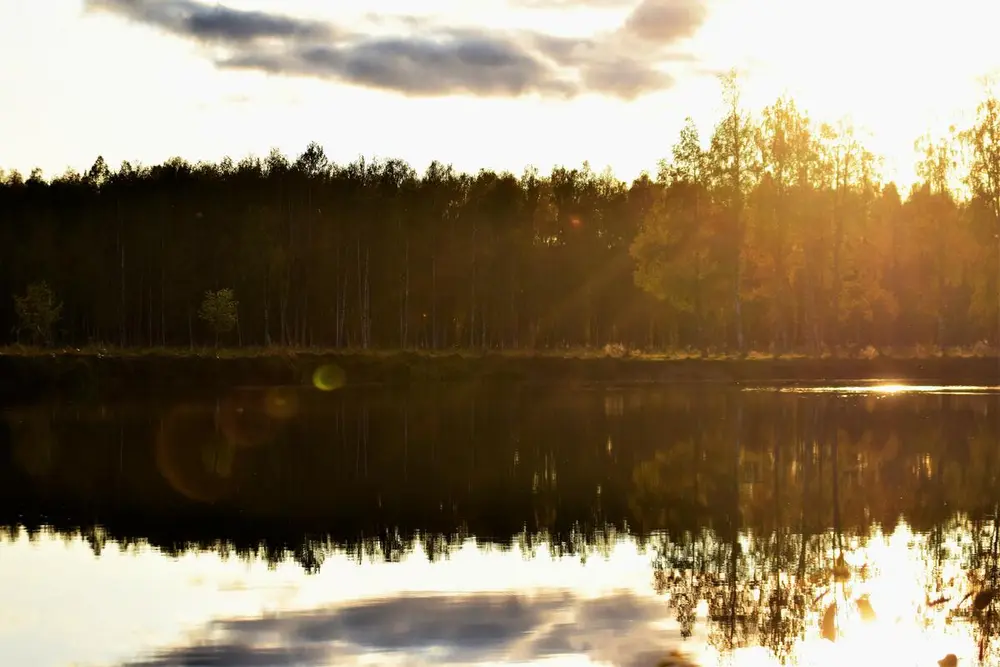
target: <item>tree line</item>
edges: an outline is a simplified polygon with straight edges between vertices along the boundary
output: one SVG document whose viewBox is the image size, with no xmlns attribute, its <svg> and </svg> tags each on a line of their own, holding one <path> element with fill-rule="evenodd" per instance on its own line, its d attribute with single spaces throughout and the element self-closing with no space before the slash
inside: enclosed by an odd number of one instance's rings
<svg viewBox="0 0 1000 667">
<path fill-rule="evenodd" d="M 972 125 L 941 138 L 921 137 L 920 181 L 906 194 L 880 176 L 877 159 L 850 125 L 816 124 L 786 96 L 754 116 L 742 108 L 735 78 L 722 86 L 727 111 L 705 143 L 690 119 L 658 171 L 623 183 L 608 170 L 556 167 L 547 176 L 530 167 L 519 176 L 485 170 L 470 175 L 435 161 L 422 174 L 396 159 L 333 164 L 315 142 L 293 161 L 274 149 L 267 157 L 194 164 L 177 157 L 152 168 L 124 163 L 114 171 L 100 157 L 86 173 L 69 172 L 47 181 L 37 168 L 26 179 L 14 170 L 0 177 L 0 340 L 131 346 L 256 345 L 441 349 L 445 348 L 522 349 L 617 345 L 645 349 L 817 351 L 837 347 L 968 346 L 1000 340 L 998 236 L 1000 232 L 1000 102 L 987 94 Z"/>
</svg>

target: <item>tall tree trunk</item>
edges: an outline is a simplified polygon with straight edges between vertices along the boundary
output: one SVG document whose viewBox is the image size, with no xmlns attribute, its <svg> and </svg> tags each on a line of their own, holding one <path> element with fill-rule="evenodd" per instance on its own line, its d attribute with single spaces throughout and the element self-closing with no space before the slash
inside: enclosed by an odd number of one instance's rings
<svg viewBox="0 0 1000 667">
<path fill-rule="evenodd" d="M 431 337 L 432 341 L 431 345 L 432 349 L 439 349 L 437 310 L 437 268 L 436 253 L 432 252 L 431 257 Z"/>
<path fill-rule="evenodd" d="M 148 285 L 147 314 L 147 323 L 148 343 L 151 348 L 154 346 L 153 323 L 154 319 L 153 308 L 153 285 L 151 280 Z"/>
<path fill-rule="evenodd" d="M 477 271 L 477 226 L 475 220 L 473 220 L 472 227 L 472 265 L 470 285 L 471 293 L 470 298 L 469 321 L 469 348 L 474 350 L 475 344 L 477 295 L 476 293 Z"/>
<path fill-rule="evenodd" d="M 404 279 L 404 318 L 403 341 L 403 349 L 407 348 L 409 343 L 408 337 L 409 327 L 410 276 L 409 253 L 409 242 L 407 238 L 405 250 L 404 267 L 405 274 Z"/>
<path fill-rule="evenodd" d="M 365 329 L 364 288 L 365 282 L 362 267 L 361 250 L 360 235 L 356 240 L 356 257 L 358 301 L 359 333 L 360 346 L 365 347 L 365 342 L 364 335 Z"/>
<path fill-rule="evenodd" d="M 120 200 L 116 198 L 117 214 L 118 218 L 117 247 L 119 258 L 119 276 L 120 290 L 119 313 L 119 346 L 124 347 L 126 343 L 126 321 L 125 298 L 126 290 L 125 267 L 125 246 L 121 236 L 122 226 Z"/>
<path fill-rule="evenodd" d="M 264 276 L 264 281 L 262 295 L 263 306 L 264 334 L 264 345 L 270 347 L 272 343 L 270 332 L 270 307 L 269 296 L 270 270 L 266 269 Z"/>
<path fill-rule="evenodd" d="M 370 249 L 366 245 L 365 254 L 365 269 L 364 292 L 364 348 L 367 349 L 371 344 L 371 337 L 372 323 L 371 319 L 370 276 Z"/>
<path fill-rule="evenodd" d="M 288 269 L 286 269 L 281 279 L 281 286 L 279 290 L 279 336 L 282 346 L 288 346 L 290 343 L 289 329 L 287 320 L 288 294 L 289 291 L 287 286 L 289 280 Z"/>
<path fill-rule="evenodd" d="M 160 333 L 161 345 L 166 347 L 166 339 L 165 296 L 165 261 L 164 238 L 161 228 L 160 245 Z"/>
</svg>

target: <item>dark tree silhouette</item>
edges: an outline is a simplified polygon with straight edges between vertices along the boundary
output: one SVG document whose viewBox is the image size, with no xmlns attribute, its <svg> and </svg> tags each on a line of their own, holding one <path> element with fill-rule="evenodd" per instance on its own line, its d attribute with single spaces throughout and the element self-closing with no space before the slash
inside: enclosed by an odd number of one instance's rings
<svg viewBox="0 0 1000 667">
<path fill-rule="evenodd" d="M 205 293 L 231 288 L 239 296 L 238 341 L 244 345 L 435 349 L 456 348 L 499 349 L 601 347 L 788 350 L 923 345 L 947 347 L 998 341 L 997 257 L 998 201 L 995 97 L 984 100 L 974 127 L 922 142 L 921 180 L 904 201 L 894 185 L 878 178 L 877 162 L 851 127 L 816 126 L 790 99 L 780 99 L 756 118 L 740 108 L 737 81 L 726 79 L 727 115 L 703 143 L 690 123 L 655 179 L 645 174 L 629 184 L 589 168 L 556 168 L 547 177 L 530 168 L 521 176 L 487 171 L 465 175 L 435 161 L 421 176 L 399 159 L 332 164 L 315 142 L 293 161 L 274 150 L 266 158 L 193 165 L 177 157 L 153 168 L 124 163 L 114 171 L 100 157 L 84 175 L 70 172 L 50 180 L 8 172 L 0 183 L 0 335 L 13 342 L 19 324 L 13 297 L 44 281 L 63 305 L 54 341 L 65 345 L 185 346 L 212 343 L 215 331 L 197 315 Z M 968 155 L 968 174 L 956 169 L 958 152 Z M 953 184 L 965 181 L 965 198 Z"/>
</svg>

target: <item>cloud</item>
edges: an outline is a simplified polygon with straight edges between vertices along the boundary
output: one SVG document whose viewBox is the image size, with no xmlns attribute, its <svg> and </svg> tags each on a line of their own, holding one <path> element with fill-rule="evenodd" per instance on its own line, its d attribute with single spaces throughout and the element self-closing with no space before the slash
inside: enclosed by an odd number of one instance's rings
<svg viewBox="0 0 1000 667">
<path fill-rule="evenodd" d="M 595 8 L 599 9 L 628 7 L 636 4 L 635 0 L 509 0 L 509 4 L 519 7 L 523 7 L 535 9 L 570 8 Z"/>
<path fill-rule="evenodd" d="M 641 61 L 622 59 L 612 61 L 606 61 L 593 64 L 584 71 L 584 83 L 590 89 L 604 91 L 626 99 L 633 99 L 648 91 L 668 88 L 673 85 L 674 79 L 668 74 L 642 66 Z"/>
<path fill-rule="evenodd" d="M 701 0 L 647 0 L 636 7 L 625 22 L 624 30 L 644 40 L 660 43 L 668 43 L 692 36 L 707 18 L 707 8 Z"/>
<path fill-rule="evenodd" d="M 432 38 L 405 38 L 385 37 L 360 39 L 343 46 L 297 45 L 269 51 L 242 52 L 218 62 L 222 68 L 259 70 L 275 74 L 293 74 L 332 79 L 373 88 L 393 90 L 406 94 L 427 96 L 466 93 L 485 96 L 516 96 L 531 92 L 571 96 L 577 89 L 572 82 L 561 78 L 540 59 L 529 54 L 512 41 L 483 34 L 450 34 Z"/>
<path fill-rule="evenodd" d="M 101 10 L 117 14 L 132 21 L 156 26 L 169 32 L 201 41 L 243 43 L 264 38 L 321 40 L 336 37 L 333 27 L 326 23 L 254 11 L 234 10 L 221 5 L 210 6 L 190 0 L 85 0 L 85 7 L 91 10 Z"/>
<path fill-rule="evenodd" d="M 459 94 L 493 97 L 515 97 L 531 94 L 553 97 L 571 97 L 591 92 L 627 99 L 670 87 L 675 80 L 663 70 L 663 64 L 684 60 L 668 50 L 681 40 L 692 35 L 706 18 L 702 0 L 643 0 L 631 11 L 622 26 L 590 37 L 570 38 L 529 31 L 506 31 L 433 25 L 417 18 L 395 21 L 396 34 L 370 34 L 319 21 L 257 11 L 245 11 L 188 0 L 84 0 L 87 10 L 108 12 L 135 23 L 148 25 L 212 48 L 218 68 L 260 71 L 276 75 L 304 76 L 424 97 Z M 605 3 L 618 0 L 588 0 Z"/>
<path fill-rule="evenodd" d="M 204 641 L 168 650 L 143 661 L 133 663 L 134 667 L 154 667 L 181 664 L 243 665 L 292 665 L 351 664 L 376 652 L 387 660 L 405 657 L 408 665 L 468 664 L 473 661 L 538 660 L 557 655 L 576 654 L 615 665 L 653 664 L 680 640 L 678 632 L 666 632 L 656 625 L 667 615 L 663 601 L 620 593 L 597 599 L 580 599 L 568 593 L 552 592 L 532 597 L 497 593 L 480 593 L 461 596 L 443 595 L 419 595 L 354 603 L 338 607 L 257 618 L 218 620 L 207 629 Z"/>
</svg>

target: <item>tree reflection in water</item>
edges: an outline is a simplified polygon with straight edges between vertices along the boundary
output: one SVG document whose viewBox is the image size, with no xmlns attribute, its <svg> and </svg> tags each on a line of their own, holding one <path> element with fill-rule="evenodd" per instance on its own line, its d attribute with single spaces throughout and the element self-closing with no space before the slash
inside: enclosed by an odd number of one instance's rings
<svg viewBox="0 0 1000 667">
<path fill-rule="evenodd" d="M 456 387 L 417 392 L 249 390 L 210 399 L 143 404 L 44 406 L 6 410 L 0 433 L 0 518 L 10 533 L 22 525 L 35 534 L 45 525 L 65 534 L 86 533 L 97 555 L 109 540 L 126 546 L 146 542 L 172 554 L 204 548 L 277 563 L 293 558 L 308 572 L 317 572 L 331 553 L 343 550 L 357 558 L 396 561 L 420 544 L 430 560 L 441 559 L 467 540 L 530 554 L 543 541 L 557 554 L 608 555 L 624 535 L 650 547 L 653 589 L 663 597 L 685 638 L 703 636 L 718 654 L 760 649 L 775 663 L 792 664 L 829 643 L 844 660 L 872 650 L 897 658 L 907 651 L 931 651 L 921 661 L 936 661 L 949 652 L 982 664 L 1000 664 L 1000 620 L 993 592 L 1000 588 L 998 397 L 991 394 L 946 395 L 894 393 L 888 396 L 749 392 L 684 388 L 543 391 Z M 956 638 L 968 631 L 971 653 Z"/>
</svg>

